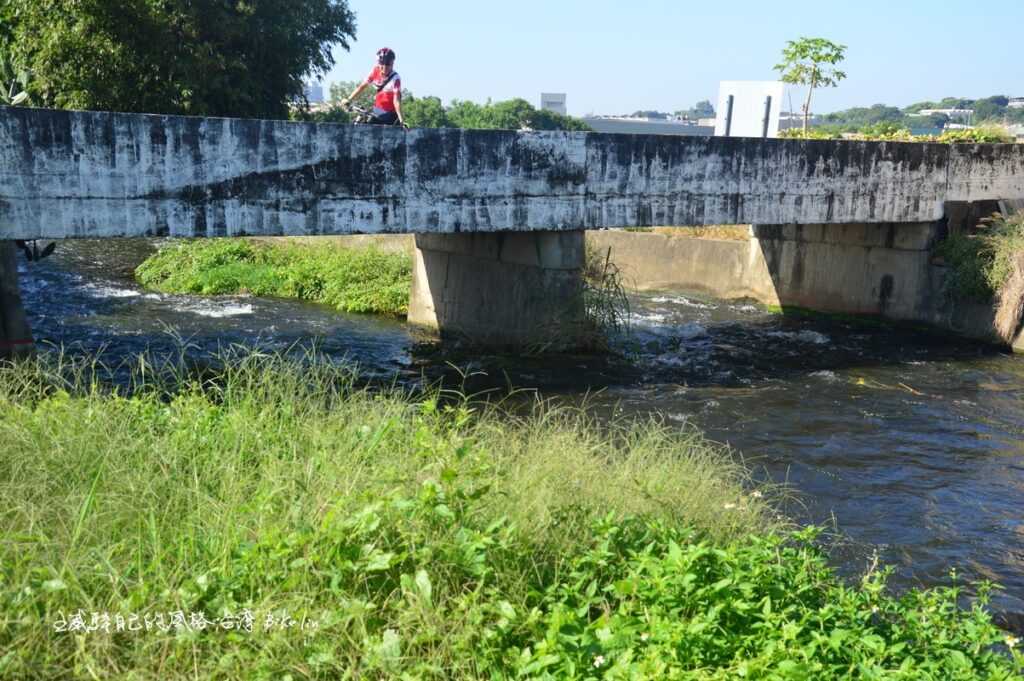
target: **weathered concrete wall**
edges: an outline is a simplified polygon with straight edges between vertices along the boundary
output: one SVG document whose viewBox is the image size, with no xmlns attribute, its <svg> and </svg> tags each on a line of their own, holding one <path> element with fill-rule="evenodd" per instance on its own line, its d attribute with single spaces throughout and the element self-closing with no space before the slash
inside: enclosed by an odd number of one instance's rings
<svg viewBox="0 0 1024 681">
<path fill-rule="evenodd" d="M 945 201 L 1024 198 L 1024 146 L 923 144 L 673 137 L 585 133 L 399 129 L 385 127 L 0 108 L 0 239 L 41 237 L 291 235 L 399 232 L 433 233 L 590 229 L 640 225 L 920 222 L 940 219 Z"/>
<path fill-rule="evenodd" d="M 731 299 L 751 298 L 769 304 L 779 304 L 770 272 L 756 240 L 721 240 L 670 235 L 609 230 L 586 232 L 586 246 L 604 255 L 611 248 L 611 259 L 621 271 L 626 285 L 637 290 L 649 290 L 681 288 L 718 298 Z"/>
<path fill-rule="evenodd" d="M 676 288 L 728 299 L 751 298 L 766 304 L 799 307 L 824 312 L 877 315 L 897 321 L 922 322 L 969 337 L 1000 343 L 993 325 L 994 311 L 990 304 L 955 301 L 943 295 L 947 268 L 932 264 L 929 248 L 941 225 L 922 223 L 915 225 L 859 225 L 755 226 L 750 241 L 726 241 L 619 231 L 587 233 L 587 248 L 612 249 L 612 259 L 625 273 L 628 283 L 641 290 Z M 1015 351 L 1024 352 L 1024 330 L 1012 344 Z"/>
<path fill-rule="evenodd" d="M 575 347 L 584 342 L 586 331 L 582 293 L 582 270 L 584 262 L 583 231 L 482 234 L 417 234 L 412 289 L 408 321 L 449 337 L 465 338 L 475 344 L 493 346 Z"/>
</svg>

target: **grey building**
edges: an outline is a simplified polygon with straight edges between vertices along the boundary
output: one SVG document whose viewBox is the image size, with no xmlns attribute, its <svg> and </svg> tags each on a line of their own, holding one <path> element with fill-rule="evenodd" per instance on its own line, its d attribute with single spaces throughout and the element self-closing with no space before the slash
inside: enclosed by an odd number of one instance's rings
<svg viewBox="0 0 1024 681">
<path fill-rule="evenodd" d="M 541 93 L 541 109 L 551 111 L 563 115 L 567 115 L 566 102 L 566 93 Z"/>
</svg>

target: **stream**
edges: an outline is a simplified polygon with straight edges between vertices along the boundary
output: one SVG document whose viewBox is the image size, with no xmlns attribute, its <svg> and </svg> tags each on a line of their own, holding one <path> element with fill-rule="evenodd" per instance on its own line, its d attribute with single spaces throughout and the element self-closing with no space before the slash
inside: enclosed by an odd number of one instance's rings
<svg viewBox="0 0 1024 681">
<path fill-rule="evenodd" d="M 990 579 L 1005 587 L 994 598 L 995 609 L 1024 614 L 1024 360 L 980 344 L 918 330 L 859 322 L 783 317 L 755 305 L 709 300 L 676 292 L 632 294 L 633 334 L 616 345 L 612 356 L 496 357 L 443 352 L 415 335 L 401 320 L 341 313 L 323 306 L 288 300 L 235 296 L 210 298 L 150 293 L 133 282 L 132 271 L 156 246 L 143 240 L 61 242 L 53 256 L 38 263 L 19 262 L 22 296 L 40 346 L 97 354 L 112 362 L 146 351 L 174 353 L 184 345 L 197 359 L 234 344 L 279 351 L 310 342 L 329 357 L 357 363 L 364 376 L 412 384 L 462 371 L 469 391 L 502 385 L 536 389 L 542 396 L 587 403 L 601 415 L 656 414 L 668 423 L 694 423 L 712 439 L 729 445 L 761 478 L 789 484 L 795 494 L 783 510 L 801 523 L 824 524 L 837 533 L 832 558 L 843 573 L 854 576 L 866 569 L 874 556 L 898 569 L 892 581 L 896 587 L 947 584 L 953 566 L 965 580 Z"/>
</svg>

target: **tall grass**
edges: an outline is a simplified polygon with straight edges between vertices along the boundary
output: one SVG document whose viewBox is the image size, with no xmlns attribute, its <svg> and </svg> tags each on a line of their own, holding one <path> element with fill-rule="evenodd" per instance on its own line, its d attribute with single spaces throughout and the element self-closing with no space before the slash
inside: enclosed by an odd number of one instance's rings
<svg viewBox="0 0 1024 681">
<path fill-rule="evenodd" d="M 411 283 L 412 262 L 408 255 L 401 253 L 386 253 L 374 248 L 348 248 L 330 243 L 317 245 L 260 243 L 238 239 L 201 239 L 168 246 L 149 258 L 137 268 L 136 275 L 140 283 L 163 292 L 211 295 L 248 293 L 259 296 L 291 297 L 326 304 L 346 312 L 367 312 L 398 315 L 407 313 Z"/>
<path fill-rule="evenodd" d="M 672 430 L 656 420 L 600 425 L 584 412 L 540 403 L 523 415 L 438 392 L 414 400 L 397 390 L 358 390 L 352 372 L 322 363 L 249 354 L 225 359 L 220 371 L 202 381 L 139 361 L 130 391 L 105 388 L 88 362 L 54 367 L 45 360 L 0 370 L 0 613 L 0 678 L 229 678 L 736 678 L 872 678 L 901 663 L 907 678 L 950 678 L 945 672 L 960 669 L 959 678 L 1009 678 L 1021 661 L 994 648 L 1002 638 L 982 610 L 960 611 L 955 592 L 915 592 L 900 602 L 883 596 L 884 574 L 872 574 L 856 589 L 834 579 L 807 533 L 786 540 L 762 490 L 753 490 L 744 468 L 693 430 Z"/>
<path fill-rule="evenodd" d="M 90 364 L 28 364 L 0 371 L 0 442 L 0 530 L 3 564 L 0 647 L 0 678 L 17 670 L 27 678 L 135 671 L 145 678 L 188 676 L 197 663 L 205 675 L 215 669 L 223 652 L 238 649 L 235 671 L 255 660 L 281 670 L 303 638 L 272 637 L 244 642 L 222 635 L 190 637 L 94 634 L 77 638 L 52 632 L 58 613 L 242 609 L 339 616 L 358 598 L 391 598 L 388 585 L 369 595 L 364 586 L 332 587 L 331 571 L 347 560 L 333 551 L 355 529 L 342 527 L 399 499 L 435 498 L 433 524 L 420 530 L 421 544 L 382 549 L 380 536 L 354 548 L 353 560 L 408 562 L 414 553 L 423 565 L 433 566 L 436 594 L 468 588 L 464 579 L 444 572 L 488 556 L 484 530 L 494 522 L 515 535 L 515 551 L 487 567 L 499 575 L 504 599 L 523 609 L 534 574 L 557 572 L 563 553 L 586 542 L 591 521 L 606 514 L 643 514 L 692 525 L 721 540 L 771 525 L 767 507 L 747 495 L 743 470 L 693 431 L 680 438 L 655 421 L 602 429 L 583 412 L 540 405 L 524 417 L 435 395 L 416 403 L 398 391 L 370 392 L 355 388 L 353 373 L 324 363 L 297 364 L 280 358 L 251 355 L 228 362 L 215 380 L 198 384 L 139 363 L 131 398 L 103 388 Z M 355 656 L 359 645 L 331 638 L 356 625 L 347 620 L 324 626 L 315 643 Z M 353 618 L 372 630 L 383 623 L 370 611 Z M 470 490 L 463 502 L 447 498 L 456 489 Z M 725 502 L 738 505 L 733 512 L 722 512 Z"/>
</svg>

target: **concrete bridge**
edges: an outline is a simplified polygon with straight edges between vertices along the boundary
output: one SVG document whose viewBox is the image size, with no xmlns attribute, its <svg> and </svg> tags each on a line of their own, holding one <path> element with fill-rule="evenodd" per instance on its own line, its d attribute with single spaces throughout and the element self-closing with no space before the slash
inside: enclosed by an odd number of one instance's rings
<svg viewBox="0 0 1024 681">
<path fill-rule="evenodd" d="M 649 225 L 753 224 L 758 225 L 836 225 L 829 234 L 861 233 L 880 248 L 924 248 L 940 233 L 952 206 L 1024 197 L 1024 145 L 956 145 L 614 135 L 571 132 L 530 132 L 396 128 L 268 121 L 0 108 L 0 240 L 154 236 L 191 237 L 415 233 L 418 250 L 410 321 L 487 342 L 519 342 L 545 334 L 569 338 L 578 319 L 584 230 Z M 16 293 L 10 252 L 0 262 L 6 276 L 7 311 Z M 23 341 L 9 311 L 0 343 Z M 762 230 L 778 241 L 794 231 Z M 785 269 L 782 250 L 775 257 Z"/>
</svg>

